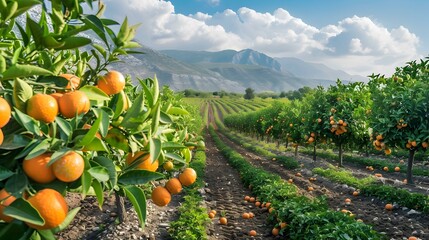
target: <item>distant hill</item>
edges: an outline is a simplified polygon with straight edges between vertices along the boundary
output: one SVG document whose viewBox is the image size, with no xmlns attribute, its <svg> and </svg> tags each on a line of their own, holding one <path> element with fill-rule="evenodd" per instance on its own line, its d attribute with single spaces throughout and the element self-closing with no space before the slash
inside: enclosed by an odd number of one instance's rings
<svg viewBox="0 0 429 240">
<path fill-rule="evenodd" d="M 309 79 L 316 79 L 333 80 L 340 79 L 346 81 L 354 81 L 352 82 L 361 81 L 365 82 L 369 79 L 362 76 L 356 75 L 351 75 L 341 70 L 335 70 L 326 66 L 326 65 L 318 63 L 313 63 L 307 62 L 297 58 L 275 58 L 275 60 L 281 64 L 282 71 L 290 72 L 296 76 Z"/>
</svg>

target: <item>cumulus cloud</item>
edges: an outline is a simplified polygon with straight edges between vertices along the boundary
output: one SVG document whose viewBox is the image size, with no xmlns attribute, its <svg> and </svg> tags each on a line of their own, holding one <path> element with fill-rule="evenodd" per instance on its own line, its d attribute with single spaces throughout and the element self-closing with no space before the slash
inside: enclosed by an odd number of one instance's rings
<svg viewBox="0 0 429 240">
<path fill-rule="evenodd" d="M 230 9 L 212 15 L 200 12 L 188 16 L 176 13 L 171 2 L 155 0 L 130 0 L 118 1 L 108 0 L 108 6 L 107 15 L 121 21 L 125 14 L 129 17 L 130 22 L 142 24 L 138 32 L 137 38 L 144 44 L 157 49 L 207 50 L 212 51 L 231 49 L 240 50 L 248 47 L 275 57 L 299 57 L 308 61 L 324 63 L 331 67 L 344 70 L 354 74 L 367 75 L 374 72 L 388 74 L 394 71 L 395 66 L 402 65 L 407 61 L 421 57 L 417 52 L 419 38 L 403 26 L 392 29 L 388 29 L 367 17 L 352 16 L 336 23 L 332 23 L 319 29 L 292 15 L 285 9 L 280 8 L 271 13 L 267 12 L 259 12 L 249 8 L 243 7 L 235 11 Z M 219 4 L 220 0 L 206 0 L 212 4 Z"/>
</svg>

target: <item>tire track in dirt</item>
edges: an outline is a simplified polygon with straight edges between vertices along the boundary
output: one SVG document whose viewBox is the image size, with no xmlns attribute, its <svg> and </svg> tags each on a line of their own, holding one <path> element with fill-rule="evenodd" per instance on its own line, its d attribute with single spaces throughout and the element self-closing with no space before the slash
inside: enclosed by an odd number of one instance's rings
<svg viewBox="0 0 429 240">
<path fill-rule="evenodd" d="M 425 214 L 417 214 L 407 215 L 409 209 L 398 208 L 393 211 L 386 211 L 384 207 L 386 203 L 374 198 L 363 196 L 354 197 L 352 194 L 353 189 L 345 185 L 334 183 L 329 180 L 319 176 L 316 182 L 309 182 L 307 179 L 314 176 L 311 171 L 303 167 L 300 171 L 303 177 L 296 177 L 294 173 L 300 170 L 289 171 L 283 168 L 279 162 L 267 160 L 263 157 L 249 151 L 230 140 L 224 135 L 218 132 L 221 139 L 229 146 L 238 152 L 248 161 L 257 167 L 261 167 L 266 170 L 277 174 L 286 181 L 290 178 L 294 178 L 294 183 L 301 189 L 301 193 L 308 194 L 305 190 L 308 186 L 312 186 L 315 190 L 309 194 L 313 196 L 326 196 L 331 209 L 336 210 L 346 209 L 355 214 L 357 219 L 362 219 L 365 223 L 373 225 L 375 230 L 384 233 L 391 239 L 402 239 L 411 235 L 420 237 L 423 239 L 429 239 L 429 217 Z M 344 201 L 347 197 L 353 201 L 348 206 Z"/>
<path fill-rule="evenodd" d="M 217 149 L 210 135 L 206 135 L 205 139 L 206 147 L 206 156 L 207 156 L 205 173 L 206 191 L 205 199 L 208 210 L 217 210 L 216 216 L 212 221 L 209 227 L 209 239 L 229 239 L 275 239 L 271 234 L 272 228 L 265 223 L 268 216 L 267 209 L 257 208 L 253 204 L 243 201 L 246 195 L 252 196 L 251 191 L 246 188 L 241 182 L 239 173 L 228 164 L 227 160 Z M 224 211 L 228 220 L 227 225 L 220 225 L 218 220 L 222 211 Z M 255 217 L 250 219 L 243 219 L 241 215 L 245 212 L 251 212 L 255 214 Z M 257 232 L 257 237 L 249 237 L 248 232 L 253 229 Z"/>
</svg>

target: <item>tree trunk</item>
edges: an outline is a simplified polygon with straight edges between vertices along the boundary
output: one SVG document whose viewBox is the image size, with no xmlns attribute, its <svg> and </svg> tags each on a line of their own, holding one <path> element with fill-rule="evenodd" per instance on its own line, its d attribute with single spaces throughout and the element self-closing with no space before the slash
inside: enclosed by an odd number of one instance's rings
<svg viewBox="0 0 429 240">
<path fill-rule="evenodd" d="M 316 141 L 314 141 L 313 152 L 313 161 L 316 161 Z"/>
<path fill-rule="evenodd" d="M 280 140 L 277 140 L 277 150 L 279 148 L 281 143 Z"/>
<path fill-rule="evenodd" d="M 369 147 L 370 146 L 366 145 L 365 154 L 366 157 L 369 157 Z"/>
<path fill-rule="evenodd" d="M 298 155 L 298 149 L 299 145 L 296 145 L 295 150 L 295 152 L 294 155 L 296 159 Z"/>
<path fill-rule="evenodd" d="M 128 218 L 127 213 L 125 207 L 124 198 L 121 196 L 116 192 L 115 191 L 115 196 L 117 211 L 118 216 L 119 220 L 120 223 L 127 222 Z"/>
<path fill-rule="evenodd" d="M 343 154 L 342 143 L 340 143 L 339 146 L 339 167 L 343 167 Z"/>
<path fill-rule="evenodd" d="M 289 141 L 286 137 L 286 144 L 285 142 L 286 151 L 288 149 L 288 145 Z"/>
<path fill-rule="evenodd" d="M 409 150 L 409 154 L 407 170 L 407 184 L 413 185 L 414 183 L 412 176 L 412 169 L 414 158 L 415 153 L 415 149 L 411 150 Z"/>
</svg>

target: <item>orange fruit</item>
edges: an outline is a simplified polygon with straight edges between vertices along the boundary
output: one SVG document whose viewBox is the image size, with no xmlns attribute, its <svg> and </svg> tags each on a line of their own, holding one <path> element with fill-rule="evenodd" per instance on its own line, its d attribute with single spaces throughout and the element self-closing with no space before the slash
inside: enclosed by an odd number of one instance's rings
<svg viewBox="0 0 429 240">
<path fill-rule="evenodd" d="M 359 194 L 359 192 L 358 191 L 354 191 L 353 194 L 353 196 L 358 196 Z"/>
<path fill-rule="evenodd" d="M 250 197 L 249 202 L 253 202 L 251 203 L 255 202 L 255 198 L 254 197 Z"/>
<path fill-rule="evenodd" d="M 279 235 L 279 229 L 277 228 L 273 228 L 272 231 L 272 235 L 277 236 Z"/>
<path fill-rule="evenodd" d="M 250 196 L 245 196 L 244 200 L 247 201 L 251 200 L 250 199 Z"/>
<path fill-rule="evenodd" d="M 164 170 L 169 171 L 171 171 L 174 167 L 174 165 L 172 161 L 168 161 L 164 163 L 163 166 Z"/>
<path fill-rule="evenodd" d="M 63 196 L 58 192 L 52 189 L 43 189 L 35 194 L 35 195 L 29 198 L 28 201 L 33 207 L 37 209 L 40 214 L 45 221 L 45 224 L 42 226 L 38 226 L 33 224 L 27 223 L 30 227 L 40 230 L 44 230 L 54 228 L 61 224 L 67 216 L 68 211 L 68 207 L 66 202 Z"/>
<path fill-rule="evenodd" d="M 80 83 L 80 78 L 72 74 L 67 74 L 68 73 L 64 74 L 60 74 L 59 76 L 67 79 L 69 82 L 65 88 L 69 90 L 71 89 L 73 90 L 77 89 Z"/>
<path fill-rule="evenodd" d="M 182 186 L 179 180 L 180 179 L 175 178 L 171 178 L 166 184 L 165 186 L 168 191 L 172 194 L 177 194 L 181 192 L 182 190 Z"/>
<path fill-rule="evenodd" d="M 418 238 L 413 236 L 411 236 L 407 239 L 410 240 L 418 240 Z"/>
<path fill-rule="evenodd" d="M 23 169 L 27 176 L 31 178 L 33 180 L 38 183 L 43 183 L 41 184 L 52 182 L 56 178 L 53 171 L 52 166 L 48 166 L 52 154 L 48 153 L 45 153 L 39 156 L 26 160 L 23 161 Z"/>
<path fill-rule="evenodd" d="M 260 207 L 261 206 L 261 202 L 257 201 L 256 200 L 255 205 L 256 207 Z"/>
<path fill-rule="evenodd" d="M 281 221 L 280 226 L 281 229 L 286 228 L 287 224 L 286 222 L 282 222 Z"/>
<path fill-rule="evenodd" d="M 308 191 L 314 191 L 314 188 L 310 186 L 309 188 L 308 186 Z"/>
<path fill-rule="evenodd" d="M 10 222 L 13 221 L 13 218 L 9 216 L 4 215 L 3 212 L 3 211 L 5 207 L 10 205 L 16 198 L 6 191 L 6 189 L 2 189 L 0 192 L 0 219 L 6 222 Z"/>
<path fill-rule="evenodd" d="M 428 148 L 429 147 L 429 143 L 427 142 L 422 142 L 422 147 L 424 148 Z"/>
<path fill-rule="evenodd" d="M 249 219 L 250 217 L 249 213 L 243 213 L 242 216 L 243 219 Z"/>
<path fill-rule="evenodd" d="M 270 208 L 269 209 L 269 213 L 272 213 L 274 210 L 274 208 L 272 207 Z"/>
<path fill-rule="evenodd" d="M 350 204 L 351 203 L 351 199 L 347 198 L 346 197 L 345 202 L 346 204 Z"/>
<path fill-rule="evenodd" d="M 400 170 L 400 166 L 399 168 L 398 166 L 394 168 L 395 173 L 396 172 L 399 172 Z"/>
<path fill-rule="evenodd" d="M 144 151 L 139 151 L 134 154 L 130 153 L 127 155 L 126 160 L 127 165 L 132 165 L 130 164 L 137 160 L 140 161 L 140 164 L 139 164 L 134 168 L 138 169 L 147 170 L 153 172 L 154 172 L 158 169 L 159 163 L 157 159 L 153 162 L 152 162 L 150 158 L 150 154 Z"/>
<path fill-rule="evenodd" d="M 191 185 L 196 181 L 197 175 L 194 169 L 190 168 L 187 168 L 179 175 L 179 179 L 182 184 L 182 185 L 186 186 L 190 186 Z"/>
<path fill-rule="evenodd" d="M 84 129 L 90 129 L 92 126 L 89 124 L 85 123 L 82 127 Z M 99 138 L 97 139 L 102 139 L 102 138 L 101 134 L 97 131 L 97 134 L 96 132 L 95 137 Z"/>
<path fill-rule="evenodd" d="M 0 144 L 1 146 L 4 140 L 4 135 L 2 130 L 0 128 Z"/>
<path fill-rule="evenodd" d="M 377 174 L 376 172 L 375 177 L 382 177 L 382 174 L 378 173 Z"/>
<path fill-rule="evenodd" d="M 384 171 L 388 171 L 390 169 L 387 167 L 388 166 L 384 167 L 383 168 Z"/>
<path fill-rule="evenodd" d="M 252 218 L 255 216 L 254 213 L 250 212 L 249 213 L 249 217 Z"/>
<path fill-rule="evenodd" d="M 89 99 L 84 92 L 77 90 L 76 91 L 68 92 L 64 94 L 63 95 L 59 100 L 59 110 L 62 115 L 67 118 L 72 118 L 76 116 L 77 115 L 83 114 L 89 111 L 90 105 L 90 101 Z"/>
<path fill-rule="evenodd" d="M 269 203 L 268 201 L 265 205 L 266 208 L 269 208 L 271 205 L 270 201 Z"/>
<path fill-rule="evenodd" d="M 54 121 L 56 116 L 58 115 L 59 107 L 58 109 L 58 104 L 54 97 L 51 96 L 46 94 L 36 94 L 27 101 L 27 105 L 26 110 L 28 115 L 34 118 L 34 119 L 42 121 L 46 123 L 50 123 Z"/>
<path fill-rule="evenodd" d="M 213 209 L 213 210 L 210 211 L 210 212 L 215 214 L 216 216 L 217 212 L 217 211 Z"/>
<path fill-rule="evenodd" d="M 293 183 L 293 179 L 288 179 L 288 183 Z"/>
<path fill-rule="evenodd" d="M 389 203 L 385 205 L 385 209 L 390 211 L 393 210 L 393 205 Z"/>
<path fill-rule="evenodd" d="M 116 71 L 109 71 L 107 74 L 99 78 L 98 81 L 97 86 L 104 92 L 108 95 L 111 95 L 116 94 L 122 91 L 125 87 L 125 79 L 123 75 L 120 72 Z"/>
<path fill-rule="evenodd" d="M 211 212 L 208 214 L 208 215 L 210 219 L 213 219 L 215 216 L 215 214 Z"/>
<path fill-rule="evenodd" d="M 392 151 L 390 150 L 392 149 L 386 148 L 385 150 L 385 154 L 388 155 L 390 155 Z"/>
<path fill-rule="evenodd" d="M 72 182 L 78 179 L 82 174 L 84 170 L 84 165 L 85 165 L 83 157 L 79 154 L 73 151 L 74 152 L 70 152 L 63 156 L 52 164 L 52 167 L 55 177 L 64 182 Z"/>
<path fill-rule="evenodd" d="M 227 218 L 226 217 L 222 217 L 220 218 L 219 219 L 219 223 L 222 225 L 227 225 Z"/>
<path fill-rule="evenodd" d="M 0 97 L 0 128 L 1 128 L 6 125 L 9 121 L 11 117 L 11 108 L 9 104 L 4 98 Z"/>
<path fill-rule="evenodd" d="M 255 230 L 250 230 L 249 232 L 249 236 L 256 236 L 257 234 Z"/>
<path fill-rule="evenodd" d="M 171 195 L 167 189 L 161 186 L 158 186 L 152 191 L 151 198 L 154 204 L 155 204 L 160 207 L 165 206 L 171 201 Z"/>
</svg>

